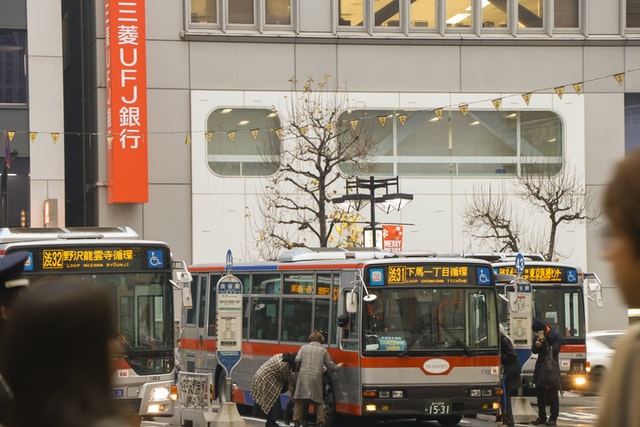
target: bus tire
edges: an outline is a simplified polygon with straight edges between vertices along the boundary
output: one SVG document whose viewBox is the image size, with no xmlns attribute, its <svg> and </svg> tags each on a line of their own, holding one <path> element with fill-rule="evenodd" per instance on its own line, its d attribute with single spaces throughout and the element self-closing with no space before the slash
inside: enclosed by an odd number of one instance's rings
<svg viewBox="0 0 640 427">
<path fill-rule="evenodd" d="M 462 419 L 462 416 L 456 415 L 448 415 L 450 416 L 441 417 L 437 419 L 438 423 L 442 426 L 445 427 L 449 427 L 458 425 Z"/>
<path fill-rule="evenodd" d="M 332 383 L 331 378 L 325 373 L 323 376 L 323 395 L 325 406 L 325 427 L 337 427 L 337 415 L 336 410 L 334 389 Z"/>
</svg>

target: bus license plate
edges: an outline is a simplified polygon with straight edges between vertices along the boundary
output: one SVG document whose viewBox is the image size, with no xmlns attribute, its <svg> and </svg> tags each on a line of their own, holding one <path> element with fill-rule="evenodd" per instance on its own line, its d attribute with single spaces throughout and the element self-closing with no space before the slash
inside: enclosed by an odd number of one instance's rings
<svg viewBox="0 0 640 427">
<path fill-rule="evenodd" d="M 425 405 L 425 415 L 446 415 L 450 413 L 451 407 L 450 403 L 445 401 L 427 401 Z"/>
</svg>

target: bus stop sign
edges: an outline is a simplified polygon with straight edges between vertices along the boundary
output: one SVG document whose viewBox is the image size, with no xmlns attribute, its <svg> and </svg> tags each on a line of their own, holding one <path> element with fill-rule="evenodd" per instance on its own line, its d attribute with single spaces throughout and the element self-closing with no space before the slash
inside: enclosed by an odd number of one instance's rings
<svg viewBox="0 0 640 427">
<path fill-rule="evenodd" d="M 518 253 L 515 260 L 515 271 L 519 274 L 517 275 L 521 275 L 524 273 L 525 267 L 525 263 L 524 256 L 520 253 Z"/>
<path fill-rule="evenodd" d="M 216 356 L 219 364 L 223 366 L 226 371 L 228 377 L 230 377 L 232 369 L 239 363 L 242 353 L 242 336 L 243 284 L 237 277 L 229 274 L 222 277 L 217 284 L 217 299 L 216 303 L 217 311 L 217 343 Z"/>
</svg>

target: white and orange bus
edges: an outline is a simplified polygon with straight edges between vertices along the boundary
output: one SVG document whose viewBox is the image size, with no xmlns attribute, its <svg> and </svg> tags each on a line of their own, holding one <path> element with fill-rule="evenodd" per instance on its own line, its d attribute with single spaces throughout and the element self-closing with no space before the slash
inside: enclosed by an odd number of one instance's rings
<svg viewBox="0 0 640 427">
<path fill-rule="evenodd" d="M 601 282 L 596 274 L 584 272 L 577 266 L 565 263 L 543 261 L 543 256 L 532 254 L 524 255 L 525 265 L 521 278 L 530 284 L 532 299 L 532 318 L 542 320 L 551 326 L 562 338 L 559 360 L 561 371 L 562 385 L 565 390 L 587 390 L 588 371 L 586 341 L 587 323 L 587 303 L 592 300 L 598 307 L 602 307 Z M 513 340 L 523 366 L 521 378 L 525 394 L 531 394 L 533 386 L 533 372 L 537 356 L 531 353 L 531 340 L 517 338 L 525 335 L 532 338 L 533 333 L 530 329 L 530 324 L 522 326 L 513 324 L 511 317 L 513 308 L 506 297 L 499 299 L 500 320 Z M 501 276 L 517 276 L 514 264 L 515 254 L 496 254 L 483 257 L 493 262 L 494 274 Z M 510 286 L 504 283 L 497 284 L 499 295 L 505 296 Z"/>
<path fill-rule="evenodd" d="M 0 228 L 0 257 L 20 250 L 28 253 L 23 275 L 31 281 L 51 276 L 83 278 L 90 286 L 100 287 L 110 296 L 113 304 L 116 338 L 121 341 L 122 353 L 115 361 L 112 377 L 113 397 L 124 412 L 145 419 L 170 419 L 174 409 L 172 395 L 175 391 L 174 341 L 174 291 L 188 287 L 190 278 L 185 262 L 173 261 L 170 249 L 166 243 L 140 239 L 136 232 L 127 227 L 52 227 L 48 228 Z"/>
<path fill-rule="evenodd" d="M 443 425 L 457 425 L 464 415 L 497 412 L 501 398 L 498 320 L 495 280 L 490 263 L 484 260 L 427 256 L 411 257 L 376 251 L 350 251 L 338 249 L 314 250 L 297 248 L 284 253 L 278 261 L 234 265 L 232 273 L 243 282 L 242 359 L 232 372 L 233 400 L 239 404 L 252 405 L 251 384 L 255 370 L 273 354 L 298 350 L 313 329 L 325 333 L 325 344 L 334 361 L 344 363 L 343 369 L 326 375 L 324 386 L 327 424 L 336 426 L 341 416 L 365 417 L 369 419 L 432 419 Z M 189 266 L 192 277 L 193 308 L 185 312 L 182 335 L 183 365 L 187 371 L 212 374 L 217 390 L 227 390 L 225 374 L 216 359 L 216 284 L 225 273 L 225 263 Z M 337 326 L 337 316 L 348 312 L 351 321 L 346 329 Z M 280 403 L 284 407 L 289 397 L 282 394 Z M 221 401 L 227 398 L 224 391 L 219 393 Z"/>
</svg>

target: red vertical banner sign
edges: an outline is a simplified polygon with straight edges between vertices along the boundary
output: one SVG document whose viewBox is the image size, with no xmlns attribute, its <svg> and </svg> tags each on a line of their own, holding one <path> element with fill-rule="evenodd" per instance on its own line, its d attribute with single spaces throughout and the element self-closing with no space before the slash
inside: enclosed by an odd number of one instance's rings
<svg viewBox="0 0 640 427">
<path fill-rule="evenodd" d="M 402 251 L 403 233 L 403 225 L 382 225 L 382 230 L 383 240 L 382 249 L 386 251 L 393 252 L 398 252 Z"/>
<path fill-rule="evenodd" d="M 106 104 L 107 116 L 106 121 L 107 143 L 108 203 L 144 203 L 148 201 L 147 91 L 146 74 L 145 0 L 105 0 L 104 7 L 105 31 Z"/>
</svg>

